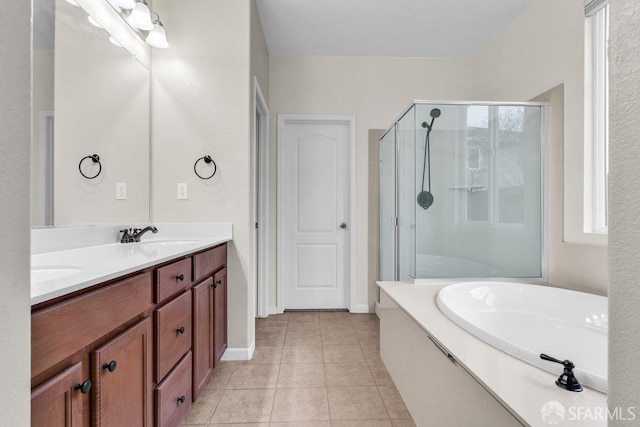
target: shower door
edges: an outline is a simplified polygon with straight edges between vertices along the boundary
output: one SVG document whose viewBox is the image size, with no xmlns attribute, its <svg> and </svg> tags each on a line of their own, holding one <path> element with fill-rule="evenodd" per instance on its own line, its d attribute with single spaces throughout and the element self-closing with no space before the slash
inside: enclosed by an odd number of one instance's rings
<svg viewBox="0 0 640 427">
<path fill-rule="evenodd" d="M 380 193 L 379 197 L 380 221 L 379 225 L 380 235 L 379 270 L 379 279 L 389 281 L 396 280 L 396 271 L 395 267 L 396 263 L 396 151 L 395 138 L 396 128 L 394 125 L 380 140 L 379 150 L 380 156 Z"/>
</svg>

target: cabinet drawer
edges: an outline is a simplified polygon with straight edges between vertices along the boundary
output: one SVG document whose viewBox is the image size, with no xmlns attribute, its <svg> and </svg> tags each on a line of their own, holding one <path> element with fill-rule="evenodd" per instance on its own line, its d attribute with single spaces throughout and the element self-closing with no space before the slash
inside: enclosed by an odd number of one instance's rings
<svg viewBox="0 0 640 427">
<path fill-rule="evenodd" d="M 227 245 L 224 244 L 198 254 L 194 255 L 194 269 L 193 280 L 197 281 L 212 273 L 226 264 L 227 256 Z"/>
<path fill-rule="evenodd" d="M 160 303 L 172 296 L 189 287 L 191 283 L 191 258 L 187 258 L 157 269 L 155 273 L 155 302 Z"/>
<path fill-rule="evenodd" d="M 33 313 L 31 320 L 32 330 L 31 373 L 32 379 L 65 358 L 77 352 L 150 308 L 151 304 L 151 274 L 141 274 Z"/>
<path fill-rule="evenodd" d="M 156 381 L 159 382 L 171 369 L 180 358 L 191 348 L 192 332 L 192 304 L 190 292 L 186 292 L 156 311 L 156 349 L 157 361 L 155 369 Z"/>
<path fill-rule="evenodd" d="M 178 426 L 190 409 L 192 400 L 191 391 L 191 381 L 192 355 L 190 351 L 160 385 L 158 385 L 155 391 L 156 413 L 156 427 L 173 426 Z"/>
</svg>

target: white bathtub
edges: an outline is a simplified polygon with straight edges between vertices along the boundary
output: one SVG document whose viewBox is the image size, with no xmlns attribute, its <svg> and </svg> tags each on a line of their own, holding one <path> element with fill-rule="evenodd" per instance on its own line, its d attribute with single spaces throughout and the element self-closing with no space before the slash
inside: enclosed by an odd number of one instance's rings
<svg viewBox="0 0 640 427">
<path fill-rule="evenodd" d="M 550 372 L 562 374 L 562 365 L 539 359 L 540 352 L 562 360 L 569 359 L 576 365 L 575 374 L 582 384 L 607 393 L 607 339 L 608 331 L 607 298 L 585 293 L 529 284 L 502 282 L 466 282 L 447 286 L 438 293 L 437 302 L 439 309 L 458 325 L 490 344 L 516 357 Z"/>
</svg>

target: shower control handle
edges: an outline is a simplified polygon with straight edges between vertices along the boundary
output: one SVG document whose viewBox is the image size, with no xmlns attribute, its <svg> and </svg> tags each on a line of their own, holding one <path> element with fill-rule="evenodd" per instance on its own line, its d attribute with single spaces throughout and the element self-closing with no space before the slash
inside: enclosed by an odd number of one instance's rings
<svg viewBox="0 0 640 427">
<path fill-rule="evenodd" d="M 343 223 L 340 224 L 340 228 L 342 229 L 346 229 L 347 228 L 347 224 L 343 222 Z"/>
</svg>

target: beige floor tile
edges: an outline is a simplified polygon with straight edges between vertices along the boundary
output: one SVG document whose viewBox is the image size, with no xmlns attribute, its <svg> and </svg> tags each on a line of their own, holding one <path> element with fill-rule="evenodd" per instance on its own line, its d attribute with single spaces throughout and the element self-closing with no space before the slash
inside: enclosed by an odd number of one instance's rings
<svg viewBox="0 0 640 427">
<path fill-rule="evenodd" d="M 279 388 L 304 387 L 326 387 L 325 374 L 325 364 L 281 364 L 279 372 L 277 386 Z"/>
<path fill-rule="evenodd" d="M 373 420 L 335 420 L 331 422 L 331 427 L 391 427 L 392 423 L 388 420 Z"/>
<path fill-rule="evenodd" d="M 353 315 L 347 311 L 327 311 L 323 312 L 318 312 L 318 317 L 321 321 L 324 320 L 350 319 Z"/>
<path fill-rule="evenodd" d="M 234 371 L 227 385 L 227 389 L 251 389 L 274 388 L 276 387 L 279 368 L 279 365 L 270 365 L 246 364 L 244 365 L 239 365 Z"/>
<path fill-rule="evenodd" d="M 275 389 L 256 389 L 254 390 L 225 390 L 212 418 L 212 423 L 232 423 L 265 422 L 269 422 L 274 400 Z"/>
<path fill-rule="evenodd" d="M 286 332 L 284 331 L 256 331 L 256 347 L 261 346 L 280 346 L 284 345 L 284 343 Z"/>
<path fill-rule="evenodd" d="M 366 363 L 338 363 L 334 364 L 325 364 L 327 387 L 339 387 L 370 386 L 375 386 L 375 383 L 369 367 Z"/>
<path fill-rule="evenodd" d="M 290 364 L 313 363 L 324 363 L 322 347 L 318 345 L 319 346 L 304 346 L 284 347 L 283 354 L 281 361 L 282 364 Z"/>
<path fill-rule="evenodd" d="M 380 340 L 379 336 L 370 336 L 368 337 L 359 337 L 358 339 L 358 343 L 362 346 L 370 347 L 379 349 Z"/>
<path fill-rule="evenodd" d="M 318 312 L 312 311 L 288 311 L 282 314 L 289 320 L 303 320 L 318 319 Z"/>
<path fill-rule="evenodd" d="M 338 329 L 336 330 L 327 330 L 323 329 L 321 332 L 322 345 L 358 345 L 358 339 L 356 334 L 353 330 L 349 329 L 343 330 Z"/>
<path fill-rule="evenodd" d="M 380 351 L 378 347 L 373 347 L 364 345 L 360 345 L 361 349 L 365 356 L 367 363 L 371 365 L 377 365 L 384 364 L 380 356 Z"/>
<path fill-rule="evenodd" d="M 393 381 L 385 366 L 381 364 L 377 364 L 375 365 L 369 365 L 370 370 L 376 385 L 379 386 L 395 386 Z"/>
<path fill-rule="evenodd" d="M 264 319 L 256 319 L 255 328 L 256 331 L 286 331 L 287 327 L 288 321 L 284 320 L 271 320 L 268 318 Z"/>
<path fill-rule="evenodd" d="M 318 332 L 320 328 L 320 324 L 317 318 L 310 318 L 306 319 L 293 320 L 288 323 L 287 331 Z"/>
<path fill-rule="evenodd" d="M 327 392 L 325 388 L 297 388 L 293 389 L 277 389 L 274 401 L 271 421 L 275 422 L 282 421 L 300 421 L 329 420 L 329 411 L 327 397 Z"/>
<path fill-rule="evenodd" d="M 295 421 L 293 422 L 274 422 L 270 423 L 270 426 L 275 427 L 331 427 L 331 421 Z"/>
<path fill-rule="evenodd" d="M 215 369 L 214 370 L 206 385 L 205 386 L 205 390 L 213 389 L 217 389 L 224 390 L 226 387 L 232 374 L 233 370 L 227 370 L 229 371 Z"/>
<path fill-rule="evenodd" d="M 389 419 L 384 404 L 376 387 L 330 387 L 328 390 L 328 396 L 331 420 L 354 420 L 377 419 Z"/>
<path fill-rule="evenodd" d="M 189 424 L 185 421 L 181 424 L 179 425 L 182 427 L 208 427 L 208 424 Z"/>
<path fill-rule="evenodd" d="M 355 331 L 351 323 L 348 319 L 333 319 L 329 320 L 320 320 L 320 326 L 321 330 L 334 331 L 338 330 L 341 331 L 348 331 L 355 332 Z"/>
<path fill-rule="evenodd" d="M 325 345 L 323 347 L 324 363 L 355 363 L 366 362 L 365 357 L 359 345 Z"/>
<path fill-rule="evenodd" d="M 212 389 L 208 390 L 203 390 L 198 399 L 192 406 L 188 415 L 185 419 L 184 423 L 189 424 L 202 424 L 206 425 L 211 419 L 219 401 L 222 396 L 223 392 L 222 390 L 217 390 Z"/>
<path fill-rule="evenodd" d="M 236 423 L 226 424 L 212 423 L 207 426 L 210 427 L 269 427 L 270 423 Z"/>
<path fill-rule="evenodd" d="M 283 346 L 260 346 L 255 349 L 252 359 L 247 361 L 242 361 L 238 364 L 277 364 L 281 363 L 281 361 L 283 350 Z"/>
<path fill-rule="evenodd" d="M 417 427 L 413 419 L 392 419 L 391 422 L 392 427 Z"/>
<path fill-rule="evenodd" d="M 372 325 L 366 324 L 364 325 L 357 325 L 353 326 L 356 334 L 359 338 L 370 337 L 379 337 L 379 325 Z"/>
<path fill-rule="evenodd" d="M 394 386 L 380 386 L 378 389 L 388 413 L 389 417 L 392 419 L 410 419 L 411 415 L 406 407 L 400 394 Z"/>
<path fill-rule="evenodd" d="M 287 331 L 284 346 L 302 346 L 321 345 L 321 337 L 319 331 L 314 331 L 310 332 L 304 331 Z"/>
</svg>

